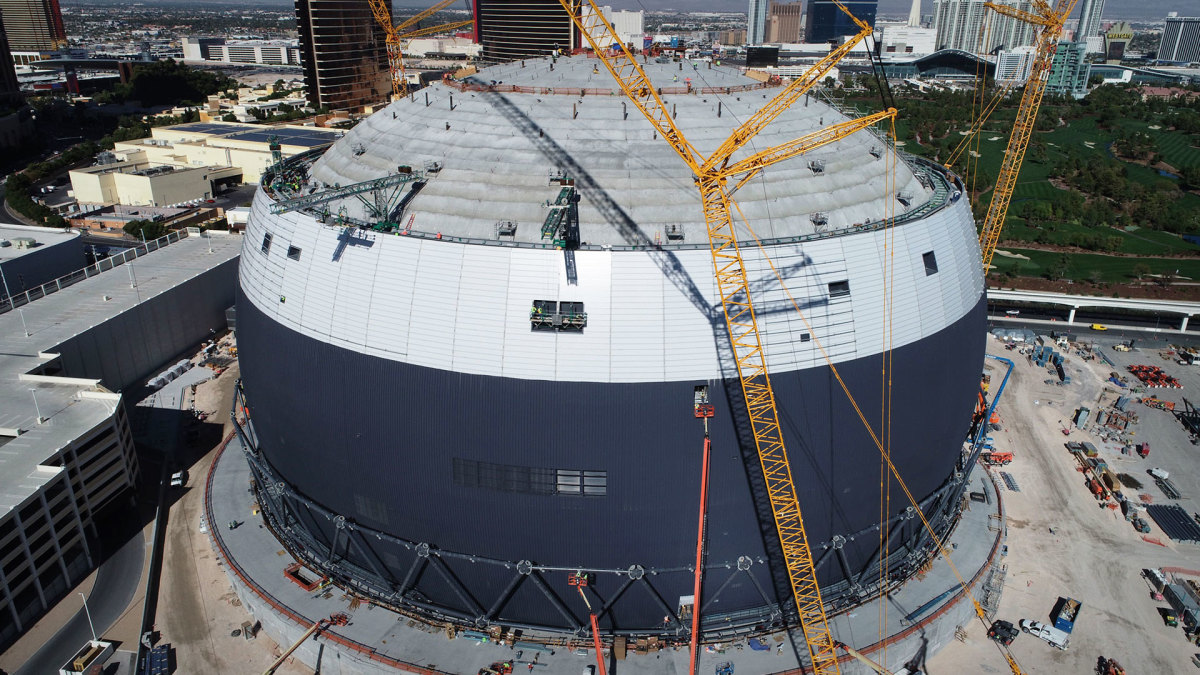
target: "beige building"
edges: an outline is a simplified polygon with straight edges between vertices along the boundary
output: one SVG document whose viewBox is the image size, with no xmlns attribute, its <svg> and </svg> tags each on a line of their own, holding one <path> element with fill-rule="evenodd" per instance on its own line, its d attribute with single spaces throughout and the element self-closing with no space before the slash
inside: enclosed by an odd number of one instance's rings
<svg viewBox="0 0 1200 675">
<path fill-rule="evenodd" d="M 767 32 L 767 43 L 795 43 L 802 42 L 803 30 L 803 4 L 802 0 L 789 3 L 771 2 L 768 9 Z"/>
<path fill-rule="evenodd" d="M 341 136 L 343 132 L 313 127 L 289 125 L 270 126 L 220 122 L 195 122 L 151 129 L 151 138 L 116 143 L 113 152 L 122 160 L 144 162 L 148 164 L 181 167 L 224 167 L 240 169 L 244 183 L 257 183 L 261 175 L 273 162 L 270 146 L 272 136 L 278 140 L 282 154 L 285 158 L 311 150 L 326 147 Z"/>
<path fill-rule="evenodd" d="M 720 44 L 727 46 L 742 45 L 746 43 L 747 31 L 743 29 L 735 29 L 720 32 Z"/>
<path fill-rule="evenodd" d="M 164 206 L 211 199 L 222 184 L 240 184 L 242 173 L 238 167 L 156 165 L 146 161 L 144 151 L 133 151 L 125 154 L 125 161 L 73 170 L 69 173 L 76 202 L 86 205 L 123 204 L 133 206 Z"/>
</svg>

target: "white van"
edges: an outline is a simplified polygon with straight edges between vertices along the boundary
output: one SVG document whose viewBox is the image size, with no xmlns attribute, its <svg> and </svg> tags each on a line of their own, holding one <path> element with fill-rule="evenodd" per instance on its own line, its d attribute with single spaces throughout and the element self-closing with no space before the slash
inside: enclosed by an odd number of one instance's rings
<svg viewBox="0 0 1200 675">
<path fill-rule="evenodd" d="M 1023 631 L 1041 639 L 1061 650 L 1067 649 L 1069 642 L 1069 634 L 1052 626 L 1036 621 L 1026 619 L 1022 619 L 1019 623 L 1022 630 Z"/>
</svg>

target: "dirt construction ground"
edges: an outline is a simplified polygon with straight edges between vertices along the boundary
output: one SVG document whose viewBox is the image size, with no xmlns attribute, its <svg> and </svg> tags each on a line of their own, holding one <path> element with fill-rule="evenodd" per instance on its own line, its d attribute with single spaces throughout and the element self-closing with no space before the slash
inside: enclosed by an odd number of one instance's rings
<svg viewBox="0 0 1200 675">
<path fill-rule="evenodd" d="M 988 352 L 1013 359 L 1016 365 L 998 408 L 1003 431 L 993 432 L 995 449 L 1016 454 L 1013 464 L 1001 468 L 1013 477 L 1019 491 L 1008 490 L 997 476 L 1007 514 L 1007 579 L 997 617 L 1015 623 L 1026 618 L 1048 623 L 1058 597 L 1070 596 L 1083 604 L 1067 649 L 1061 651 L 1028 634 L 1018 635 L 1010 651 L 1025 672 L 1043 674 L 1094 674 L 1100 657 L 1116 658 L 1130 675 L 1198 672 L 1191 659 L 1200 649 L 1187 641 L 1182 629 L 1166 627 L 1158 611 L 1168 603 L 1154 600 L 1142 568 L 1175 567 L 1200 570 L 1200 549 L 1196 544 L 1171 541 L 1148 516 L 1152 532 L 1142 536 L 1116 511 L 1101 506 L 1088 490 L 1074 456 L 1065 448 L 1066 441 L 1091 441 L 1115 472 L 1142 484 L 1124 491 L 1135 499 L 1146 493 L 1156 504 L 1169 502 L 1145 470 L 1156 466 L 1168 468 L 1184 497 L 1178 503 L 1191 514 L 1200 508 L 1200 449 L 1190 443 L 1187 432 L 1171 413 L 1142 406 L 1135 395 L 1127 409 L 1140 416 L 1131 441 L 1152 443 L 1149 458 L 1121 454 L 1118 443 L 1102 441 L 1090 428 L 1064 431 L 1079 406 L 1090 407 L 1093 420 L 1102 394 L 1107 408 L 1115 398 L 1119 387 L 1105 382 L 1114 371 L 1128 378 L 1131 385 L 1139 384 L 1125 368 L 1132 363 L 1158 365 L 1183 381 L 1184 389 L 1154 389 L 1145 394 L 1176 402 L 1189 393 L 1200 400 L 1200 367 L 1181 366 L 1160 356 L 1166 349 L 1140 348 L 1125 354 L 1112 349 L 1115 337 L 1096 345 L 1115 365 L 1096 359 L 1087 361 L 1072 347 L 1066 369 L 1074 383 L 1062 387 L 1045 382 L 1057 378 L 989 335 Z M 927 662 L 929 675 L 1011 672 L 997 644 L 987 639 L 985 623 L 977 620 L 964 627 L 966 634 Z M 1002 376 L 1004 367 L 989 359 L 993 393 Z"/>
<path fill-rule="evenodd" d="M 173 503 L 166 535 L 157 627 L 164 641 L 172 644 L 177 653 L 177 662 L 189 664 L 189 671 L 200 673 L 261 673 L 281 654 L 279 647 L 263 634 L 252 640 L 231 636 L 231 632 L 252 618 L 240 605 L 207 535 L 198 528 L 203 513 L 205 480 L 215 452 L 212 448 L 197 448 L 202 455 L 188 468 L 190 479 L 184 494 Z M 233 431 L 228 416 L 239 371 L 236 362 L 226 372 L 196 387 L 194 403 L 197 410 L 209 413 L 209 420 L 225 425 L 219 437 L 224 438 Z M 312 673 L 300 664 L 285 663 L 277 672 L 283 674 Z M 214 433 L 203 438 L 217 438 Z"/>
</svg>

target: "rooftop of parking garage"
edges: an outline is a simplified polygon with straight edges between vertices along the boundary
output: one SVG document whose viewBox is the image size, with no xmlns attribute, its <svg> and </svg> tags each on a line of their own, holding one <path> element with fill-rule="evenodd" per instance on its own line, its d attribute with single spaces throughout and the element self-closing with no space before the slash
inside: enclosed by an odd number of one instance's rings
<svg viewBox="0 0 1200 675">
<path fill-rule="evenodd" d="M 242 238 L 218 233 L 210 238 L 192 236 L 137 258 L 131 263 L 106 270 L 0 315 L 0 511 L 0 517 L 24 502 L 62 469 L 43 465 L 56 452 L 112 417 L 121 395 L 107 391 L 95 380 L 53 376 L 55 347 L 209 269 L 238 255 Z"/>
</svg>

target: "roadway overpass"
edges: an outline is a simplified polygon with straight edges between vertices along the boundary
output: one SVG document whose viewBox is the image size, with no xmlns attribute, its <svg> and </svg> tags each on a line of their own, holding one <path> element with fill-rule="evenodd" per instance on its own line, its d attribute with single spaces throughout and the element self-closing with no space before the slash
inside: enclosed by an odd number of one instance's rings
<svg viewBox="0 0 1200 675">
<path fill-rule="evenodd" d="M 1094 308 L 1117 309 L 1179 315 L 1181 319 L 1180 331 L 1186 331 L 1190 317 L 1200 314 L 1200 303 L 1165 300 L 1119 298 L 1108 297 L 1074 295 L 1034 291 L 1009 290 L 989 288 L 987 293 L 990 301 L 1001 301 L 1035 303 L 1066 308 L 1069 312 L 1067 323 L 1073 325 L 1077 308 Z"/>
</svg>

